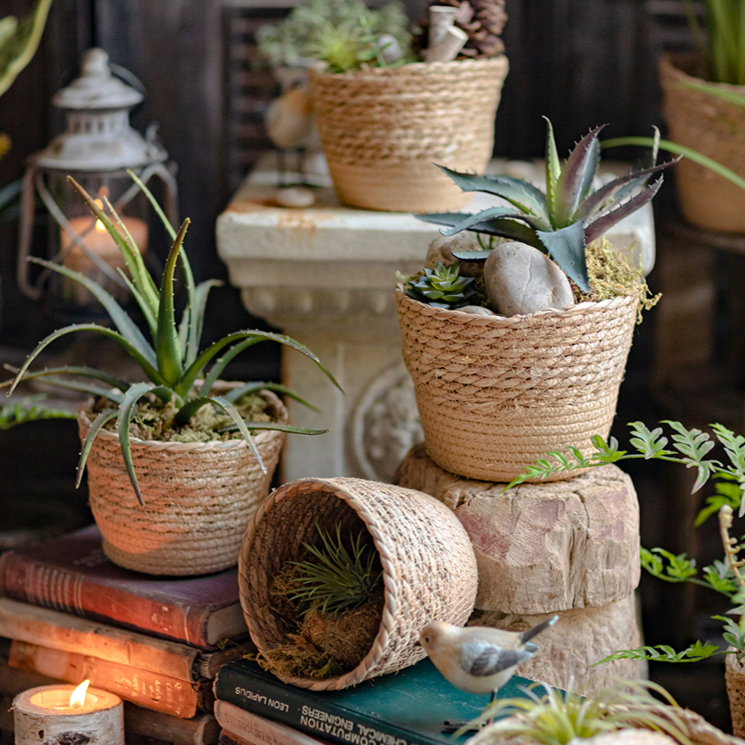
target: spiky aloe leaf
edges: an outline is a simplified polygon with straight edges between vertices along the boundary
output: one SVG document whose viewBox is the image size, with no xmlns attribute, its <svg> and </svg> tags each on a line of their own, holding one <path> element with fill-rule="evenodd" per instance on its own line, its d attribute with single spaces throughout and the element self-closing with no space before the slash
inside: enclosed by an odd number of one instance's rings
<svg viewBox="0 0 745 745">
<path fill-rule="evenodd" d="M 179 329 L 179 341 L 181 346 L 185 351 L 184 361 L 187 366 L 194 362 L 199 351 L 199 344 L 201 339 L 207 302 L 210 290 L 223 284 L 220 280 L 213 279 L 201 283 L 196 287 L 192 296 L 192 304 L 184 312 Z"/>
<path fill-rule="evenodd" d="M 6 92 L 18 75 L 28 64 L 37 50 L 45 25 L 52 0 L 38 0 L 34 9 L 19 22 L 15 17 L 9 16 L 2 19 L 2 29 L 0 29 L 0 95 Z"/>
<path fill-rule="evenodd" d="M 588 293 L 590 289 L 585 257 L 585 229 L 582 222 L 577 222 L 564 228 L 552 231 L 535 231 L 551 257 L 572 281 L 574 281 L 583 292 Z"/>
<path fill-rule="evenodd" d="M 69 375 L 85 377 L 95 379 L 121 391 L 126 391 L 130 384 L 117 377 L 102 371 L 92 368 L 81 366 L 62 366 L 64 367 L 46 368 L 39 371 L 27 372 L 22 376 L 21 381 L 25 381 L 52 375 Z M 7 387 L 12 383 L 12 380 L 7 380 L 0 383 L 0 388 Z M 17 374 L 19 370 L 4 364 L 5 369 Z"/>
<path fill-rule="evenodd" d="M 598 140 L 598 135 L 605 125 L 601 125 L 584 136 L 571 152 L 562 169 L 556 184 L 552 222 L 555 228 L 563 228 L 572 223 L 579 207 L 590 191 L 593 180 L 597 172 L 600 156 L 600 148 Z"/>
<path fill-rule="evenodd" d="M 255 430 L 280 431 L 292 434 L 317 435 L 328 433 L 329 429 L 314 429 L 301 427 L 275 422 L 246 421 L 246 425 L 249 430 Z M 238 429 L 236 425 L 221 428 L 220 432 L 232 432 Z"/>
<path fill-rule="evenodd" d="M 548 221 L 547 210 L 546 197 L 537 187 L 523 180 L 503 175 L 482 175 L 463 173 L 438 165 L 441 171 L 451 179 L 464 192 L 484 192 L 500 197 L 508 201 L 524 213 Z"/>
<path fill-rule="evenodd" d="M 556 195 L 557 185 L 561 172 L 561 166 L 556 145 L 552 123 L 547 117 L 544 117 L 547 123 L 546 160 L 545 181 L 546 179 L 546 193 L 549 217 L 554 228 L 558 227 L 554 221 L 554 216 L 556 209 Z"/>
<path fill-rule="evenodd" d="M 227 392 L 224 397 L 233 402 L 246 395 L 263 390 L 269 390 L 296 401 L 301 404 L 314 411 L 321 412 L 319 409 L 301 397 L 287 386 L 277 383 L 257 381 L 253 381 L 237 387 Z"/>
<path fill-rule="evenodd" d="M 93 280 L 83 273 L 72 270 L 62 265 L 31 256 L 30 261 L 69 278 L 81 284 L 99 301 L 106 311 L 117 329 L 141 354 L 149 360 L 152 365 L 156 364 L 156 357 L 153 349 L 137 326 L 110 293 Z"/>
<path fill-rule="evenodd" d="M 160 291 L 160 300 L 157 317 L 157 331 L 155 343 L 155 349 L 159 370 L 167 384 L 174 386 L 179 382 L 183 374 L 183 367 L 182 350 L 175 322 L 174 291 L 173 287 L 175 270 L 182 244 L 190 222 L 188 217 L 184 222 L 169 252 L 163 273 Z"/>
<path fill-rule="evenodd" d="M 87 433 L 83 443 L 77 469 L 76 488 L 80 486 L 89 454 L 96 437 L 106 423 L 117 417 L 118 413 L 117 409 L 106 409 L 97 415 L 90 427 Z"/>
</svg>

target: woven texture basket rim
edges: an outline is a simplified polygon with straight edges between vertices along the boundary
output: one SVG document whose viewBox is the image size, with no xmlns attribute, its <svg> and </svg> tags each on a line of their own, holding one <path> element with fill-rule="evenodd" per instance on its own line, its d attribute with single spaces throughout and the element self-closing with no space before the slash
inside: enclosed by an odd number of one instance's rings
<svg viewBox="0 0 745 745">
<path fill-rule="evenodd" d="M 511 326 L 554 317 L 565 317 L 582 314 L 591 311 L 603 309 L 618 308 L 637 303 L 638 299 L 632 295 L 624 295 L 600 301 L 585 301 L 563 309 L 548 309 L 540 311 L 534 314 L 506 316 L 500 315 L 489 315 L 485 316 L 464 312 L 458 309 L 438 308 L 417 300 L 405 294 L 402 284 L 397 284 L 396 291 L 400 301 L 415 308 L 419 306 L 420 311 L 426 312 L 432 317 L 445 319 L 456 318 L 460 321 L 473 323 L 506 326 Z"/>
<path fill-rule="evenodd" d="M 362 502 L 353 495 L 344 490 L 343 486 L 331 479 L 316 477 L 308 477 L 295 481 L 276 490 L 262 504 L 247 528 L 246 536 L 253 535 L 260 519 L 266 511 L 283 500 L 292 498 L 292 494 L 287 487 L 302 484 L 316 484 L 323 487 L 323 491 L 339 498 L 352 506 L 358 517 L 362 520 L 371 536 L 383 568 L 384 602 L 379 627 L 370 649 L 366 655 L 354 669 L 342 675 L 332 677 L 316 682 L 310 687 L 314 690 L 322 690 L 330 688 L 347 687 L 365 679 L 366 674 L 372 669 L 385 647 L 395 622 L 396 594 L 392 588 L 393 574 L 391 557 L 388 548 L 378 530 L 374 528 L 372 517 Z M 288 676 L 282 679 L 289 684 L 307 686 L 307 679 Z M 247 612 L 249 631 L 251 631 L 251 618 Z M 243 606 L 243 592 L 240 599 Z"/>
<path fill-rule="evenodd" d="M 495 57 L 482 59 L 474 59 L 454 60 L 447 62 L 434 62 L 430 63 L 420 62 L 409 63 L 398 67 L 370 67 L 339 73 L 334 73 L 314 68 L 309 68 L 309 74 L 320 78 L 351 79 L 376 79 L 410 75 L 430 75 L 460 68 L 477 68 L 500 67 L 507 63 L 507 58 L 505 54 L 501 54 Z"/>
<path fill-rule="evenodd" d="M 712 81 L 693 73 L 689 72 L 684 68 L 698 60 L 698 55 L 694 52 L 687 52 L 669 53 L 661 54 L 659 65 L 660 69 L 671 76 L 686 82 L 690 82 L 721 90 L 729 91 L 741 94 L 745 91 L 745 85 L 737 85 L 726 83 Z"/>
<path fill-rule="evenodd" d="M 129 444 L 146 446 L 152 449 L 159 449 L 186 453 L 209 449 L 222 449 L 249 448 L 248 444 L 244 439 L 214 440 L 190 443 L 182 442 L 174 442 L 155 440 L 146 440 L 131 436 Z M 93 403 L 92 397 L 82 404 L 78 410 L 77 415 L 79 420 L 87 430 L 91 425 L 91 421 L 88 415 Z M 119 441 L 118 434 L 101 428 L 96 437 L 111 441 Z M 273 392 L 262 388 L 259 392 L 271 406 L 276 406 L 274 400 L 279 400 Z M 273 430 L 262 430 L 253 435 L 254 439 L 257 443 L 269 438 Z M 285 407 L 277 410 L 283 415 L 276 423 L 287 424 L 288 416 Z"/>
</svg>

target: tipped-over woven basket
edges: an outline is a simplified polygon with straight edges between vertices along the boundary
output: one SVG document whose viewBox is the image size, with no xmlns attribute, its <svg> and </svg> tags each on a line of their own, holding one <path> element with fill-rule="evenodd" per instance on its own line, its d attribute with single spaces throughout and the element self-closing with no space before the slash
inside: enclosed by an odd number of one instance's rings
<svg viewBox="0 0 745 745">
<path fill-rule="evenodd" d="M 693 149 L 726 166 L 740 176 L 745 178 L 745 109 L 733 103 L 688 87 L 691 83 L 745 96 L 745 87 L 705 81 L 694 76 L 696 58 L 689 55 L 664 55 L 660 62 L 660 78 L 664 94 L 664 117 L 670 131 L 670 140 Z M 703 166 L 685 157 L 676 167 L 675 178 L 680 207 L 686 219 L 693 224 L 706 229 L 729 232 L 745 232 L 745 191 Z"/>
<path fill-rule="evenodd" d="M 126 472 L 117 435 L 103 429 L 95 439 L 87 461 L 87 470 L 91 509 L 103 537 L 103 549 L 108 559 L 123 567 L 152 575 L 193 575 L 213 572 L 236 565 L 246 524 L 268 492 L 270 483 L 285 437 L 284 432 L 266 430 L 255 433 L 254 438 L 266 469 L 263 473 L 244 439 L 194 443 L 147 441 L 131 438 L 131 448 L 135 469 L 145 504 L 140 507 Z M 265 411 L 281 424 L 288 421 L 287 409 L 271 391 L 260 391 L 267 404 Z M 82 407 L 77 415 L 81 442 L 91 425 L 90 408 Z"/>
<path fill-rule="evenodd" d="M 482 172 L 492 154 L 495 116 L 508 66 L 507 57 L 502 56 L 490 59 L 453 61 L 445 63 L 414 63 L 395 68 L 373 68 L 338 74 L 308 72 L 316 124 L 339 199 L 349 205 L 378 210 L 416 212 L 455 210 L 463 208 L 473 196 L 458 189 L 434 164 L 445 165 L 458 170 Z"/>
<path fill-rule="evenodd" d="M 274 671 L 284 682 L 316 690 L 340 689 L 414 664 L 426 655 L 418 643 L 421 628 L 431 622 L 440 620 L 463 626 L 473 610 L 478 579 L 475 556 L 468 535 L 452 511 L 434 498 L 418 491 L 355 478 L 314 478 L 294 481 L 279 488 L 263 503 L 248 526 L 241 550 L 239 564 L 240 597 L 250 634 L 260 653 L 273 649 L 288 641 L 281 622 L 271 607 L 270 592 L 272 580 L 287 561 L 299 560 L 303 544 L 318 542 L 317 524 L 330 533 L 340 523 L 343 533 L 365 528 L 370 534 L 382 565 L 384 588 L 384 603 L 378 631 L 371 648 L 356 668 L 345 674 L 320 680 L 287 676 Z"/>
<path fill-rule="evenodd" d="M 405 363 L 412 378 L 428 454 L 441 468 L 460 476 L 494 482 L 509 482 L 549 451 L 577 445 L 586 455 L 594 450 L 589 439 L 596 434 L 607 437 L 614 417 L 619 387 L 622 380 L 636 319 L 637 298 L 622 297 L 595 303 L 581 303 L 565 311 L 549 310 L 527 316 L 483 316 L 429 306 L 406 296 L 399 285 L 396 296 Z M 554 479 L 571 478 L 581 471 L 554 474 Z"/>
</svg>

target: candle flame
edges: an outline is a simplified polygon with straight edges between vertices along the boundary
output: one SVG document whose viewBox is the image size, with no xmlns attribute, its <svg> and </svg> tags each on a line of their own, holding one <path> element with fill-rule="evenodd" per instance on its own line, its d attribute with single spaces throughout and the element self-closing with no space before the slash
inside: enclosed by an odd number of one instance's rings
<svg viewBox="0 0 745 745">
<path fill-rule="evenodd" d="M 85 703 L 86 694 L 90 681 L 90 679 L 86 680 L 73 690 L 70 697 L 70 707 L 82 707 Z"/>
<path fill-rule="evenodd" d="M 103 223 L 100 219 L 97 219 L 95 223 L 95 230 L 100 233 L 106 233 L 107 231 Z M 103 209 L 103 201 L 100 199 L 95 199 L 94 202 L 100 209 Z M 103 191 L 103 186 L 99 193 L 101 194 Z"/>
</svg>

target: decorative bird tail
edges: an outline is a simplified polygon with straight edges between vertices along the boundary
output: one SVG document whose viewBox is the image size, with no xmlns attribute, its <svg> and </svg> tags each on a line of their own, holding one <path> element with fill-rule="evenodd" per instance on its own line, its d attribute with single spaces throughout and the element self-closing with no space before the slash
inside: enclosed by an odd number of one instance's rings
<svg viewBox="0 0 745 745">
<path fill-rule="evenodd" d="M 558 615 L 554 615 L 554 616 L 526 631 L 521 634 L 520 639 L 523 643 L 527 642 L 534 637 L 549 627 L 556 623 L 559 617 Z"/>
</svg>

